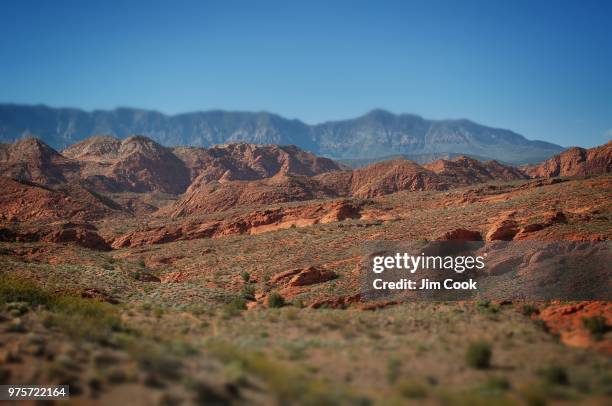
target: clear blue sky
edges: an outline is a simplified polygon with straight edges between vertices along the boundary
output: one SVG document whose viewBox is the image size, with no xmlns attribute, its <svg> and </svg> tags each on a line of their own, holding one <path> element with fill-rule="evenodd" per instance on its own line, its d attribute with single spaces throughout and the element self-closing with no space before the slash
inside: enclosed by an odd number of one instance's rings
<svg viewBox="0 0 612 406">
<path fill-rule="evenodd" d="M 277 2 L 255 1 L 111 1 L 89 2 L 3 0 L 0 4 L 0 102 L 41 103 L 53 106 L 89 109 L 125 106 L 153 109 L 168 113 L 213 109 L 269 111 L 310 123 L 357 116 L 375 108 L 420 114 L 428 118 L 467 118 L 488 125 L 512 129 L 532 139 L 541 139 L 564 145 L 592 146 L 612 139 L 612 1 L 369 1 L 289 1 Z"/>
</svg>

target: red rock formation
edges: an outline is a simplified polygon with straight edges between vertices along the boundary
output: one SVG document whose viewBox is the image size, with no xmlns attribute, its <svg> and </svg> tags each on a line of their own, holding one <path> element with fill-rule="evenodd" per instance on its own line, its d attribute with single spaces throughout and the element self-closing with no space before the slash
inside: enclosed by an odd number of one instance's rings
<svg viewBox="0 0 612 406">
<path fill-rule="evenodd" d="M 249 234 L 256 234 L 294 227 L 301 227 L 321 223 L 343 220 L 347 218 L 358 218 L 362 207 L 352 202 L 344 200 L 293 207 L 262 210 L 228 219 L 203 223 L 191 221 L 186 221 L 179 223 L 154 227 L 141 231 L 136 231 L 117 237 L 112 244 L 113 248 L 121 248 L 166 243 L 174 241 L 204 238 L 213 238 L 230 235 Z"/>
<path fill-rule="evenodd" d="M 107 251 L 111 249 L 107 242 L 94 231 L 88 228 L 76 226 L 77 227 L 63 228 L 48 233 L 42 236 L 41 241 L 56 243 L 73 243 L 91 249 L 103 251 Z"/>
<path fill-rule="evenodd" d="M 369 198 L 401 191 L 444 190 L 450 187 L 494 180 L 506 180 L 527 178 L 518 169 L 505 166 L 493 161 L 482 164 L 478 161 L 467 158 L 460 158 L 453 161 L 438 161 L 431 166 L 441 173 L 433 171 L 408 160 L 394 160 L 377 163 L 351 171 L 331 171 L 311 177 L 296 176 L 280 173 L 268 179 L 248 182 L 236 182 L 231 180 L 236 177 L 227 173 L 221 176 L 221 171 L 208 170 L 202 173 L 192 184 L 183 198 L 171 208 L 159 214 L 179 217 L 199 213 L 227 210 L 234 207 L 246 205 L 250 206 L 333 197 L 350 197 Z M 254 176 L 251 172 L 239 172 L 243 177 Z M 218 182 L 210 180 L 220 177 Z"/>
<path fill-rule="evenodd" d="M 96 136 L 83 141 L 70 147 L 63 151 L 64 155 L 81 162 L 82 166 L 80 176 L 87 185 L 97 190 L 113 192 L 127 191 L 136 192 L 145 192 L 156 191 L 175 194 L 183 193 L 187 188 L 190 182 L 189 170 L 181 160 L 168 149 L 143 136 L 132 136 L 122 141 L 109 136 Z"/>
<path fill-rule="evenodd" d="M 492 225 L 489 231 L 486 236 L 486 240 L 488 241 L 503 240 L 507 241 L 512 240 L 519 231 L 518 225 L 516 221 L 512 219 L 507 218 L 498 221 Z"/>
<path fill-rule="evenodd" d="M 539 317 L 545 322 L 551 333 L 559 335 L 561 341 L 567 345 L 578 347 L 591 347 L 606 353 L 612 354 L 612 341 L 608 340 L 597 340 L 597 337 L 593 337 L 585 327 L 584 323 L 584 319 L 596 316 L 602 316 L 608 325 L 612 325 L 612 303 L 608 302 L 578 302 L 580 303 L 566 305 L 562 304 L 554 303 L 542 310 Z"/>
<path fill-rule="evenodd" d="M 112 164 L 119 158 L 122 142 L 117 138 L 107 135 L 100 135 L 96 136 L 93 136 L 69 147 L 62 151 L 63 156 L 79 161 L 94 162 L 105 164 Z"/>
<path fill-rule="evenodd" d="M 0 216 L 0 220 L 26 222 L 36 220 L 56 220 L 60 219 L 81 221 L 99 219 L 113 212 L 116 208 L 110 207 L 96 196 L 83 188 L 77 186 L 57 191 L 33 184 L 20 182 L 6 178 L 0 177 Z"/>
<path fill-rule="evenodd" d="M 356 294 L 354 295 L 346 296 L 342 296 L 326 299 L 318 300 L 310 304 L 308 307 L 315 309 L 322 308 L 338 308 L 342 309 L 354 304 L 361 302 L 361 294 Z"/>
<path fill-rule="evenodd" d="M 236 207 L 266 205 L 291 201 L 299 201 L 329 198 L 338 196 L 331 190 L 323 187 L 312 178 L 301 176 L 280 174 L 271 178 L 253 181 L 237 181 L 208 183 L 197 186 L 197 181 L 192 185 L 184 196 L 172 206 L 160 211 L 159 216 L 182 217 L 193 214 L 224 211 Z"/>
<path fill-rule="evenodd" d="M 413 191 L 422 190 L 444 190 L 449 187 L 443 180 L 431 171 L 411 161 L 405 160 L 394 160 L 374 164 L 366 167 L 357 169 L 353 171 L 350 184 L 350 195 L 356 197 L 373 197 L 393 193 L 398 191 L 407 190 Z"/>
<path fill-rule="evenodd" d="M 448 232 L 441 236 L 438 240 L 447 241 L 455 241 L 453 240 L 462 241 L 482 241 L 482 235 L 477 231 L 473 231 L 459 228 Z"/>
<path fill-rule="evenodd" d="M 612 172 L 612 140 L 606 144 L 595 148 L 587 149 L 577 147 L 571 148 L 537 165 L 523 168 L 525 173 L 534 178 L 539 177 L 574 176 L 595 175 L 608 173 Z"/>
<path fill-rule="evenodd" d="M 558 223 L 565 223 L 567 220 L 566 215 L 561 211 L 556 211 L 547 214 L 545 220 L 542 222 L 529 224 L 521 228 L 516 236 L 516 239 L 528 239 L 528 234 L 542 230 L 551 226 Z"/>
<path fill-rule="evenodd" d="M 24 138 L 12 144 L 0 144 L 0 175 L 18 180 L 34 182 L 44 185 L 53 185 L 77 179 L 80 166 L 76 161 L 66 158 L 50 147 L 41 141 L 35 138 Z"/>
<path fill-rule="evenodd" d="M 294 287 L 303 286 L 321 283 L 331 280 L 337 277 L 337 274 L 331 270 L 318 268 L 313 266 L 305 268 L 289 270 L 276 275 L 271 278 L 270 282 L 274 284 L 285 284 L 290 287 Z"/>
<path fill-rule="evenodd" d="M 498 180 L 506 181 L 520 179 L 525 179 L 529 178 L 517 168 L 501 164 L 496 161 L 488 161 L 483 163 L 475 159 L 461 156 L 451 160 L 437 160 L 429 164 L 424 165 L 424 167 L 434 172 L 442 177 L 449 183 L 453 185 L 468 185 L 476 183 Z"/>
<path fill-rule="evenodd" d="M 242 143 L 234 143 L 212 147 L 207 149 L 182 147 L 173 148 L 173 152 L 190 168 L 192 180 L 198 179 L 193 183 L 197 186 L 217 181 L 254 180 L 269 178 L 279 174 L 287 174 L 311 176 L 327 172 L 340 170 L 344 167 L 330 159 L 318 157 L 293 146 L 265 145 L 257 145 Z"/>
<path fill-rule="evenodd" d="M 56 222 L 47 225 L 33 226 L 23 229 L 14 230 L 9 228 L 0 228 L 0 240 L 10 242 L 33 241 L 42 241 L 52 243 L 71 243 L 94 250 L 107 251 L 111 249 L 110 245 L 97 233 L 95 226 L 88 223 Z"/>
</svg>

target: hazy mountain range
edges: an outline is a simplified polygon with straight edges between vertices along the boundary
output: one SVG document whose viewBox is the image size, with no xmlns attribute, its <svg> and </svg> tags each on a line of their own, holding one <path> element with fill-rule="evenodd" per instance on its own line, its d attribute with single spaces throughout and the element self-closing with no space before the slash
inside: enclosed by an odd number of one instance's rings
<svg viewBox="0 0 612 406">
<path fill-rule="evenodd" d="M 106 134 L 123 138 L 136 134 L 143 134 L 166 146 L 181 145 L 204 147 L 236 141 L 242 141 L 255 144 L 292 144 L 319 155 L 335 158 L 368 159 L 401 154 L 466 154 L 485 157 L 512 163 L 527 163 L 541 161 L 564 150 L 561 146 L 541 141 L 532 141 L 510 130 L 489 127 L 466 120 L 429 120 L 413 114 L 395 114 L 382 110 L 374 110 L 357 118 L 310 125 L 298 120 L 291 120 L 268 112 L 232 112 L 220 110 L 169 115 L 154 111 L 128 108 L 119 108 L 112 110 L 97 110 L 90 112 L 69 108 L 53 108 L 41 105 L 0 104 L 0 142 L 11 142 L 26 135 L 38 137 L 56 149 L 62 149 L 93 135 Z"/>
</svg>

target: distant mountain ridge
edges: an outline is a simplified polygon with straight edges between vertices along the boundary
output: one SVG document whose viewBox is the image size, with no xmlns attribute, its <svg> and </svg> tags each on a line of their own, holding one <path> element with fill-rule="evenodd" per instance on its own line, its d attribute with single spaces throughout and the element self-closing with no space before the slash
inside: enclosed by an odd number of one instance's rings
<svg viewBox="0 0 612 406">
<path fill-rule="evenodd" d="M 9 104 L 0 104 L 0 142 L 11 142 L 28 135 L 38 137 L 56 149 L 62 149 L 94 135 L 107 134 L 122 138 L 142 133 L 165 146 L 200 146 L 204 147 L 236 141 L 258 144 L 294 145 L 318 155 L 336 158 L 378 158 L 384 156 L 403 154 L 463 154 L 486 157 L 512 163 L 530 163 L 539 162 L 563 151 L 563 147 L 543 141 L 532 141 L 512 131 L 484 126 L 468 120 L 428 120 L 413 114 L 395 114 L 378 109 L 357 118 L 311 125 L 267 112 L 232 112 L 220 110 L 169 115 L 154 111 L 128 108 L 87 112 L 79 109 Z"/>
</svg>

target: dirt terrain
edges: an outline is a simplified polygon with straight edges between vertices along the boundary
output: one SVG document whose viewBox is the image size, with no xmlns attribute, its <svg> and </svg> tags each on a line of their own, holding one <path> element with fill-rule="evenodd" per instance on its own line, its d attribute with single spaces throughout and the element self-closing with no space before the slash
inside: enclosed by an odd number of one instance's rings
<svg viewBox="0 0 612 406">
<path fill-rule="evenodd" d="M 353 170 L 293 147 L 232 144 L 210 148 L 165 148 L 141 135 L 123 140 L 103 136 L 90 138 L 59 153 L 33 138 L 0 148 L 0 383 L 69 384 L 73 399 L 90 404 L 113 404 L 128 398 L 135 404 L 449 404 L 609 404 L 612 396 L 612 309 L 610 302 L 506 301 L 421 302 L 367 301 L 361 293 L 361 262 L 366 242 L 434 240 L 535 241 L 609 241 L 612 236 L 612 143 L 591 150 L 571 149 L 539 165 L 524 169 L 462 157 L 421 165 L 405 160 L 388 161 Z"/>
</svg>

